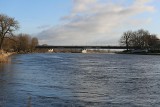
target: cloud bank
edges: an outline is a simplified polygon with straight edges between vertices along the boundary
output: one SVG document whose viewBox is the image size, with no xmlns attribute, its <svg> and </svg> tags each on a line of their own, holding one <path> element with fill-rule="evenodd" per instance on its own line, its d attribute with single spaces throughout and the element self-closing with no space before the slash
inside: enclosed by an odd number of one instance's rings
<svg viewBox="0 0 160 107">
<path fill-rule="evenodd" d="M 154 0 L 134 0 L 131 2 L 126 2 L 129 0 L 73 0 L 73 7 L 71 12 L 67 16 L 63 16 L 61 19 L 61 24 L 58 25 L 44 30 L 37 35 L 40 39 L 41 44 L 60 45 L 90 45 L 94 44 L 95 45 L 102 44 L 109 45 L 113 44 L 118 43 L 118 40 L 124 31 L 128 30 L 128 28 L 132 28 L 150 23 L 151 21 L 151 17 L 149 16 L 144 18 L 142 14 L 153 12 L 155 11 L 155 8 L 151 5 L 149 4 Z"/>
</svg>

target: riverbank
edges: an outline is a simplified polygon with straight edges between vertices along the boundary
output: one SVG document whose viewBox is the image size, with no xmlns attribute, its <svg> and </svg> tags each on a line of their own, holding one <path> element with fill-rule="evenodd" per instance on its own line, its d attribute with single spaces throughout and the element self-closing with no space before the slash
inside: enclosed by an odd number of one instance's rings
<svg viewBox="0 0 160 107">
<path fill-rule="evenodd" d="M 139 55 L 160 55 L 160 53 L 156 53 L 152 52 L 154 53 L 150 52 L 141 52 L 137 53 L 127 52 L 118 52 L 115 54 L 126 54 Z"/>
<path fill-rule="evenodd" d="M 3 63 L 8 62 L 8 57 L 6 55 L 2 54 L 0 54 L 0 63 Z"/>
<path fill-rule="evenodd" d="M 8 61 L 9 57 L 10 56 L 15 53 L 1 53 L 0 56 L 0 63 L 7 63 L 9 60 Z"/>
</svg>

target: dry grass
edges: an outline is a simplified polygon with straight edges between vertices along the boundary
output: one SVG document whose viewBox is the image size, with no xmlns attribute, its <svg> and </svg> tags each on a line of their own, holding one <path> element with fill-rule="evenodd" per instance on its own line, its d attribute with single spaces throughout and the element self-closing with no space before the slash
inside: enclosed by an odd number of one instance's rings
<svg viewBox="0 0 160 107">
<path fill-rule="evenodd" d="M 15 53 L 10 53 L 3 51 L 5 50 L 0 50 L 0 63 L 7 63 L 9 60 L 9 56 L 10 56 Z"/>
<path fill-rule="evenodd" d="M 0 54 L 0 63 L 4 63 L 8 62 L 8 56 L 3 54 Z"/>
</svg>

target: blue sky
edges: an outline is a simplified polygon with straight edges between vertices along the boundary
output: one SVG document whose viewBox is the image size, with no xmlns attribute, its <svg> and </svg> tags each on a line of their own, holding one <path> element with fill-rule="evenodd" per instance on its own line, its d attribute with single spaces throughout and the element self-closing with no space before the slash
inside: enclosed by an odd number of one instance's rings
<svg viewBox="0 0 160 107">
<path fill-rule="evenodd" d="M 19 21 L 21 27 L 19 31 L 19 32 L 30 33 L 30 34 L 34 33 L 38 33 L 39 29 L 37 29 L 41 26 L 53 26 L 59 23 L 60 18 L 64 15 L 68 14 L 71 9 L 71 5 L 72 5 L 71 1 L 63 0 L 0 0 L 0 13 L 6 14 L 9 16 L 13 17 L 17 20 Z"/>
<path fill-rule="evenodd" d="M 125 31 L 130 30 L 135 30 L 143 28 L 151 32 L 157 34 L 160 38 L 160 20 L 159 22 L 160 16 L 160 0 L 0 0 L 0 12 L 14 18 L 19 21 L 20 25 L 20 29 L 17 33 L 27 33 L 33 36 L 37 36 L 39 39 L 41 44 L 58 45 L 88 45 L 93 44 L 100 45 L 102 44 L 107 45 L 118 44 L 118 40 Z"/>
</svg>

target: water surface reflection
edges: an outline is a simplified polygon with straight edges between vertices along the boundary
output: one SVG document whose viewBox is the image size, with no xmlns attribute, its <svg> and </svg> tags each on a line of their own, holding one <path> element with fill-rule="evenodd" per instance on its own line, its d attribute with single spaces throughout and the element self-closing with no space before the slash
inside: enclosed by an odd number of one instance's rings
<svg viewBox="0 0 160 107">
<path fill-rule="evenodd" d="M 29 98 L 33 107 L 64 107 L 68 106 L 79 107 L 103 107 L 107 106 L 116 107 L 122 107 L 143 106 L 141 107 L 160 106 L 160 90 L 159 92 L 160 84 L 159 85 L 160 77 L 160 67 L 159 56 L 128 55 L 106 54 L 28 54 L 24 55 L 18 55 L 12 56 L 12 62 L 7 64 L 1 64 L 0 67 L 0 106 L 9 107 L 16 107 L 23 106 L 25 107 L 28 103 Z"/>
</svg>

